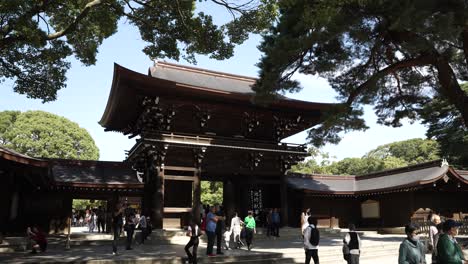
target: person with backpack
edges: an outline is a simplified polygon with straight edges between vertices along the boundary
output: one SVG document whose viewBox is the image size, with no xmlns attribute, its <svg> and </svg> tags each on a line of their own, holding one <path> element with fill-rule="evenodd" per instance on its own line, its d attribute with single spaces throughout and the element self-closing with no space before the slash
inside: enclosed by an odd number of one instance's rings
<svg viewBox="0 0 468 264">
<path fill-rule="evenodd" d="M 317 226 L 317 219 L 316 219 L 312 217 L 308 217 L 307 221 L 308 223 L 308 227 L 304 229 L 304 238 L 305 260 L 305 264 L 310 264 L 311 257 L 313 259 L 314 263 L 315 264 L 319 264 L 318 249 L 319 242 L 320 238 L 320 235 Z"/>
<path fill-rule="evenodd" d="M 344 239 L 344 242 L 347 246 L 349 250 L 349 255 L 345 258 L 348 264 L 359 264 L 360 251 L 361 245 L 361 241 L 359 236 L 356 231 L 356 228 L 354 224 L 349 224 L 349 231 L 346 235 Z"/>
</svg>

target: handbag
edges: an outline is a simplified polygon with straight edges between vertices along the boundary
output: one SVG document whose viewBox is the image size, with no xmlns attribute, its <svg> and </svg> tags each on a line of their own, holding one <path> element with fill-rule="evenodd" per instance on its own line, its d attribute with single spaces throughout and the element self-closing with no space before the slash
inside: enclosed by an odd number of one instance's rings
<svg viewBox="0 0 468 264">
<path fill-rule="evenodd" d="M 247 228 L 243 227 L 240 234 L 241 239 L 244 239 L 246 236 L 246 229 Z"/>
<path fill-rule="evenodd" d="M 343 256 L 344 260 L 348 261 L 346 260 L 348 260 L 350 255 L 350 251 L 349 246 L 345 243 L 343 243 L 342 252 L 343 252 Z"/>
</svg>

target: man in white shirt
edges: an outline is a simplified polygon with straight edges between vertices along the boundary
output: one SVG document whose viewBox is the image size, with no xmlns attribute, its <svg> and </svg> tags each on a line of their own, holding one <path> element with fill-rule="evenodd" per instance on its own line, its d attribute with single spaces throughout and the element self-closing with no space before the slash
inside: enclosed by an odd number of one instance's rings
<svg viewBox="0 0 468 264">
<path fill-rule="evenodd" d="M 349 224 L 349 228 L 350 232 L 346 234 L 345 238 L 344 239 L 344 243 L 348 246 L 350 255 L 349 256 L 347 260 L 348 264 L 359 264 L 359 258 L 360 254 L 361 242 L 360 238 L 356 231 L 355 225 L 353 224 Z"/>
<path fill-rule="evenodd" d="M 307 221 L 308 221 L 309 226 L 305 228 L 304 233 L 304 246 L 306 258 L 305 259 L 305 264 L 310 264 L 311 257 L 313 259 L 314 263 L 315 264 L 319 264 L 318 250 L 319 234 L 317 227 L 317 221 L 316 219 L 312 217 L 308 217 Z M 311 240 L 316 242 L 312 243 L 311 244 Z M 312 237 L 313 239 L 310 238 Z"/>
</svg>

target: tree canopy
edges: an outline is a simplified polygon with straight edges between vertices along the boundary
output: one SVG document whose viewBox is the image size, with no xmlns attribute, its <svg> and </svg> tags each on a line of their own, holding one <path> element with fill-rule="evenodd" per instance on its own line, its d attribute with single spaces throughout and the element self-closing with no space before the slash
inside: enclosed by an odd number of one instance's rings
<svg viewBox="0 0 468 264">
<path fill-rule="evenodd" d="M 22 113 L 18 111 L 4 111 L 0 113 L 0 145 L 26 155 L 33 157 L 74 159 L 89 160 L 97 160 L 99 157 L 99 151 L 94 141 L 86 129 L 79 127 L 79 125 L 65 118 L 43 111 L 28 111 Z"/>
<path fill-rule="evenodd" d="M 401 119 L 408 118 L 412 121 L 428 117 L 421 114 L 426 105 L 438 99 L 451 106 L 449 115 L 461 126 L 468 127 L 468 93 L 461 88 L 460 83 L 468 80 L 468 2 L 463 0 L 416 0 L 412 1 L 394 0 L 365 1 L 359 0 L 333 0 L 327 1 L 309 0 L 279 1 L 279 20 L 263 38 L 260 48 L 264 55 L 258 65 L 260 69 L 260 79 L 254 88 L 260 99 L 274 97 L 278 92 L 295 91 L 301 89 L 299 83 L 291 78 L 295 72 L 324 77 L 339 95 L 340 104 L 329 112 L 324 121 L 309 132 L 309 139 L 316 147 L 328 143 L 339 143 L 341 132 L 351 130 L 362 130 L 368 128 L 363 119 L 363 105 L 372 105 L 378 118 L 378 123 L 396 127 L 401 126 Z M 433 108 L 441 105 L 432 104 Z"/>
<path fill-rule="evenodd" d="M 202 204 L 207 205 L 219 205 L 223 204 L 223 182 L 205 181 L 201 181 L 201 200 Z"/>
<path fill-rule="evenodd" d="M 439 159 L 439 146 L 437 142 L 433 140 L 426 140 L 417 138 L 403 141 L 394 142 L 380 146 L 370 151 L 360 158 L 346 158 L 340 161 L 330 162 L 328 155 L 314 149 L 311 153 L 311 159 L 294 166 L 291 171 L 310 174 L 359 175 L 407 166 Z M 316 160 L 317 158 L 321 160 L 320 165 Z"/>
<path fill-rule="evenodd" d="M 425 105 L 421 114 L 424 120 L 423 123 L 428 125 L 427 137 L 436 139 L 440 146 L 440 153 L 449 160 L 450 164 L 460 168 L 468 168 L 468 128 L 464 125 L 459 113 L 454 106 L 449 103 L 448 100 L 442 97 L 437 97 L 427 104 Z M 468 83 L 462 84 L 462 89 L 468 93 Z"/>
<path fill-rule="evenodd" d="M 218 0 L 79 0 L 71 1 L 67 0 L 43 1 L 19 0 L 15 1 L 2 1 L 0 6 L 0 80 L 14 79 L 14 91 L 32 98 L 42 99 L 44 102 L 56 100 L 57 91 L 65 86 L 66 79 L 65 75 L 71 64 L 66 58 L 73 55 L 86 66 L 95 64 L 98 48 L 104 40 L 117 32 L 119 19 L 125 19 L 138 29 L 142 38 L 147 44 L 143 52 L 153 59 L 158 58 L 184 59 L 190 62 L 195 62 L 195 54 L 207 55 L 215 59 L 225 59 L 232 56 L 235 45 L 243 43 L 248 37 L 248 33 L 259 33 L 270 25 L 276 14 L 275 0 L 252 0 L 240 1 Z M 230 21 L 223 25 L 215 25 L 212 15 L 201 12 L 196 13 L 196 4 L 209 1 L 226 9 L 226 14 Z"/>
</svg>

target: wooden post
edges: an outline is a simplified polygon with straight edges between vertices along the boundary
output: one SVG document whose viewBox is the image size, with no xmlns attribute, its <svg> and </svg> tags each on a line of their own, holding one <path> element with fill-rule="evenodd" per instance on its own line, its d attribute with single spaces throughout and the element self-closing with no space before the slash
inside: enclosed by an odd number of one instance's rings
<svg viewBox="0 0 468 264">
<path fill-rule="evenodd" d="M 230 220 L 233 216 L 235 211 L 235 196 L 234 185 L 231 180 L 225 180 L 223 183 L 223 201 L 227 218 L 226 225 L 228 225 Z"/>
<path fill-rule="evenodd" d="M 192 214 L 193 219 L 197 224 L 201 224 L 200 214 L 201 214 L 200 210 L 201 200 L 201 169 L 199 168 L 195 171 L 194 175 L 193 188 L 193 197 Z"/>
<path fill-rule="evenodd" d="M 289 222 L 288 217 L 289 214 L 288 209 L 287 185 L 286 176 L 284 173 L 281 177 L 280 188 L 281 209 L 281 221 L 284 227 L 285 226 L 289 226 Z"/>
<path fill-rule="evenodd" d="M 152 215 L 153 227 L 156 229 L 161 229 L 163 228 L 164 206 L 164 173 L 162 169 L 158 167 L 157 168 L 154 172 L 155 174 L 155 190 L 153 193 L 152 201 L 153 203 L 153 208 Z"/>
</svg>

